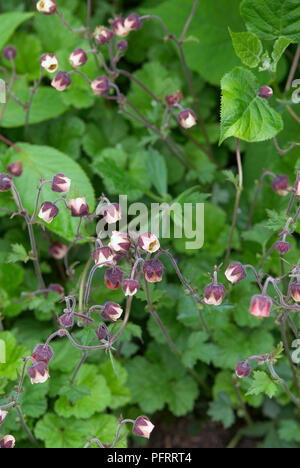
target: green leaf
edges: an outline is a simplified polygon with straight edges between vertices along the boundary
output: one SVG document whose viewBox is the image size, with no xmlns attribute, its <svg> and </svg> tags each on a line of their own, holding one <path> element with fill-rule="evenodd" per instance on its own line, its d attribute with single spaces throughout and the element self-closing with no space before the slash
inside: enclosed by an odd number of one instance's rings
<svg viewBox="0 0 300 468">
<path fill-rule="evenodd" d="M 111 400 L 108 406 L 113 409 L 120 408 L 124 407 L 130 400 L 130 394 L 129 389 L 125 385 L 127 381 L 127 372 L 118 361 L 114 361 L 114 367 L 115 365 L 118 376 L 114 371 L 110 359 L 100 366 L 99 370 L 101 375 L 104 376 L 109 387 L 111 394 Z"/>
<path fill-rule="evenodd" d="M 14 263 L 20 261 L 26 263 L 29 259 L 29 257 L 23 245 L 19 244 L 14 244 L 10 247 L 12 248 L 12 252 L 10 252 L 7 259 L 7 263 Z"/>
<path fill-rule="evenodd" d="M 183 354 L 182 358 L 185 365 L 191 368 L 195 365 L 198 360 L 199 360 L 208 364 L 211 362 L 216 354 L 216 347 L 211 343 L 205 343 L 208 339 L 207 333 L 203 332 L 193 332 L 188 339 L 187 346 Z"/>
<path fill-rule="evenodd" d="M 279 435 L 281 439 L 286 441 L 289 442 L 300 442 L 300 429 L 299 424 L 296 420 L 290 419 L 288 420 L 284 420 L 280 421 L 279 431 Z"/>
<path fill-rule="evenodd" d="M 58 172 L 67 175 L 72 181 L 71 189 L 66 199 L 68 199 L 80 196 L 85 196 L 91 212 L 93 211 L 95 204 L 94 191 L 86 175 L 79 165 L 66 155 L 55 149 L 47 146 L 40 146 L 21 143 L 17 144 L 22 151 L 22 154 L 16 152 L 12 149 L 7 151 L 10 156 L 10 162 L 18 159 L 23 161 L 23 175 L 15 180 L 16 187 L 21 194 L 24 207 L 32 214 L 34 210 L 37 188 L 40 183 L 40 179 L 49 180 Z M 78 224 L 78 219 L 71 217 L 70 212 L 64 206 L 61 201 L 59 205 L 60 210 L 58 216 L 47 227 L 52 231 L 71 241 L 73 240 Z M 43 187 L 40 202 L 57 200 L 57 194 L 52 191 L 49 184 Z"/>
<path fill-rule="evenodd" d="M 33 13 L 10 12 L 6 13 L 0 14 L 0 51 L 2 49 L 10 37 L 20 24 L 32 17 Z"/>
<path fill-rule="evenodd" d="M 265 226 L 269 229 L 276 231 L 282 228 L 282 227 L 286 222 L 286 213 L 284 212 L 278 213 L 277 211 L 268 209 L 266 210 L 267 214 L 269 220 L 265 221 Z"/>
<path fill-rule="evenodd" d="M 20 399 L 22 410 L 25 416 L 29 417 L 38 418 L 42 416 L 46 412 L 47 408 L 47 400 L 46 396 L 49 389 L 49 382 L 39 385 L 32 385 L 27 377 L 24 384 L 25 391 L 21 395 Z"/>
<path fill-rule="evenodd" d="M 237 55 L 242 61 L 243 63 L 251 68 L 254 68 L 258 66 L 260 62 L 263 49 L 263 46 L 260 40 L 254 33 L 248 32 L 234 33 L 229 29 L 230 34 L 232 39 L 233 46 Z"/>
<path fill-rule="evenodd" d="M 269 398 L 273 398 L 275 394 L 276 394 L 278 389 L 276 384 L 265 372 L 261 371 L 255 371 L 253 374 L 253 379 L 250 387 L 247 394 L 252 395 L 258 395 L 262 393 L 267 395 Z"/>
<path fill-rule="evenodd" d="M 262 98 L 258 97 L 259 85 L 255 76 L 252 72 L 241 67 L 237 67 L 231 72 L 224 76 L 221 82 L 222 92 L 221 131 L 220 144 L 229 137 L 233 136 L 249 142 L 255 142 L 267 140 L 272 138 L 283 129 L 283 122 L 281 116 Z"/>
<path fill-rule="evenodd" d="M 5 363 L 0 363 L 0 377 L 5 376 L 9 380 L 16 380 L 17 376 L 16 371 L 21 372 L 23 365 L 23 358 L 27 356 L 28 352 L 26 348 L 17 345 L 16 340 L 13 334 L 9 332 L 0 332 L 0 340 L 4 341 L 5 357 Z"/>
<path fill-rule="evenodd" d="M 275 41 L 273 50 L 272 55 L 273 62 L 271 65 L 271 70 L 274 74 L 276 72 L 277 66 L 279 61 L 286 49 L 291 43 L 292 41 L 289 39 L 285 37 L 280 37 Z"/>
<path fill-rule="evenodd" d="M 193 410 L 194 404 L 196 399 L 198 395 L 198 388 L 197 384 L 193 378 L 189 376 L 185 376 L 184 378 L 175 382 L 171 386 L 171 390 L 168 396 L 168 405 L 173 414 L 177 416 L 177 417 L 182 416 Z"/>
<path fill-rule="evenodd" d="M 274 40 L 282 36 L 283 36 L 297 42 L 300 42 L 300 6 L 298 0 L 244 0 L 241 5 L 241 14 L 246 23 L 247 29 L 258 35 L 261 39 L 268 40 Z"/>
<path fill-rule="evenodd" d="M 150 149 L 148 154 L 147 165 L 151 182 L 157 190 L 160 195 L 165 196 L 167 192 L 168 187 L 167 174 L 167 169 L 165 160 L 163 156 L 161 156 L 159 152 L 153 149 Z"/>
<path fill-rule="evenodd" d="M 225 428 L 231 427 L 235 421 L 235 415 L 233 410 L 231 407 L 230 399 L 227 393 L 223 392 L 218 394 L 218 400 L 210 403 L 210 407 L 208 413 L 212 420 L 218 422 L 222 422 Z"/>
</svg>

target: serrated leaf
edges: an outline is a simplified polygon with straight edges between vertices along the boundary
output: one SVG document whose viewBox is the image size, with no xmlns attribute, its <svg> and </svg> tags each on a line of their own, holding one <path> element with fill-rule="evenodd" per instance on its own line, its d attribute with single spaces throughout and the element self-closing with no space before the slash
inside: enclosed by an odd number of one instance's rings
<svg viewBox="0 0 300 468">
<path fill-rule="evenodd" d="M 231 427 L 235 421 L 235 415 L 233 410 L 231 407 L 230 399 L 227 393 L 222 392 L 218 394 L 218 399 L 215 401 L 210 403 L 210 407 L 208 413 L 210 417 L 211 417 L 213 421 L 222 422 L 225 428 Z"/>
<path fill-rule="evenodd" d="M 7 259 L 7 263 L 14 263 L 20 261 L 26 263 L 29 259 L 29 257 L 23 245 L 19 244 L 14 244 L 10 247 L 12 248 L 12 252 L 10 252 Z"/>
<path fill-rule="evenodd" d="M 268 215 L 268 219 L 265 223 L 265 227 L 272 230 L 276 231 L 282 228 L 284 225 L 286 221 L 286 215 L 284 212 L 280 213 L 274 210 L 266 209 L 267 215 Z"/>
<path fill-rule="evenodd" d="M 258 96 L 259 89 L 259 85 L 255 76 L 252 72 L 241 67 L 237 67 L 231 72 L 224 76 L 221 82 L 222 92 L 221 129 L 220 144 L 225 140 L 232 136 L 250 142 L 255 142 L 267 140 L 272 138 L 283 129 L 283 122 L 280 114 L 273 109 L 264 99 Z"/>
<path fill-rule="evenodd" d="M 198 360 L 199 360 L 208 364 L 213 360 L 216 353 L 216 349 L 215 345 L 211 343 L 207 343 L 208 335 L 204 332 L 193 332 L 190 336 L 188 340 L 187 345 L 182 357 L 183 361 L 185 365 L 191 368 L 195 365 Z"/>
<path fill-rule="evenodd" d="M 299 424 L 296 420 L 290 419 L 286 420 L 280 421 L 280 424 L 278 432 L 281 439 L 286 441 L 289 442 L 300 442 L 300 429 Z"/>
<path fill-rule="evenodd" d="M 249 395 L 253 395 L 266 394 L 269 398 L 273 398 L 277 392 L 278 389 L 276 383 L 263 371 L 255 371 L 253 374 L 253 379 L 250 387 L 247 394 Z"/>
<path fill-rule="evenodd" d="M 243 63 L 251 68 L 254 68 L 258 66 L 261 60 L 261 55 L 263 50 L 263 46 L 259 38 L 254 34 L 250 32 L 243 32 L 237 33 L 233 32 L 229 29 L 234 49 L 237 55 L 242 61 Z"/>
<path fill-rule="evenodd" d="M 17 376 L 16 371 L 20 373 L 23 365 L 23 358 L 27 356 L 28 350 L 24 347 L 17 345 L 16 340 L 13 334 L 9 332 L 0 332 L 0 339 L 5 343 L 4 350 L 5 351 L 4 356 L 5 362 L 0 364 L 0 377 L 4 376 L 9 380 L 16 380 Z"/>
</svg>

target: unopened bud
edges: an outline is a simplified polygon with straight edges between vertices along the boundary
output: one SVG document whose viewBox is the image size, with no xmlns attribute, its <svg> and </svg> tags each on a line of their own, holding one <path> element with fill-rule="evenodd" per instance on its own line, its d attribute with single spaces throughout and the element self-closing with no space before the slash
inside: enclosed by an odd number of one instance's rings
<svg viewBox="0 0 300 468">
<path fill-rule="evenodd" d="M 118 50 L 122 52 L 126 51 L 128 47 L 128 42 L 124 40 L 122 40 L 118 42 L 117 45 Z"/>
<path fill-rule="evenodd" d="M 149 439 L 150 435 L 154 428 L 155 427 L 151 422 L 148 417 L 144 416 L 139 416 L 136 420 L 133 426 L 133 432 L 135 435 Z"/>
<path fill-rule="evenodd" d="M 105 283 L 108 288 L 112 290 L 116 290 L 121 286 L 123 279 L 123 273 L 119 268 L 115 267 L 111 268 L 110 268 L 105 271 Z"/>
<path fill-rule="evenodd" d="M 14 448 L 15 444 L 15 438 L 11 435 L 6 435 L 5 437 L 0 440 L 0 448 L 4 448 L 8 449 L 9 448 Z"/>
<path fill-rule="evenodd" d="M 51 245 L 48 251 L 49 255 L 58 260 L 63 259 L 68 251 L 68 247 L 64 244 L 60 243 L 62 242 L 57 241 Z"/>
<path fill-rule="evenodd" d="M 211 283 L 205 287 L 204 302 L 209 305 L 212 305 L 217 306 L 221 305 L 224 299 L 226 294 L 226 290 L 224 285 L 220 283 Z"/>
<path fill-rule="evenodd" d="M 95 95 L 100 95 L 104 96 L 108 95 L 110 88 L 110 82 L 107 76 L 103 75 L 98 77 L 93 81 L 91 83 L 91 87 Z"/>
<path fill-rule="evenodd" d="M 122 215 L 120 205 L 116 203 L 112 203 L 102 208 L 102 214 L 108 224 L 113 224 L 121 220 Z"/>
<path fill-rule="evenodd" d="M 251 373 L 251 368 L 248 361 L 244 361 L 246 362 L 241 362 L 237 364 L 236 369 L 236 373 L 237 377 L 242 378 L 247 378 Z"/>
<path fill-rule="evenodd" d="M 196 115 L 195 114 L 193 110 L 189 109 L 181 111 L 178 115 L 178 121 L 181 127 L 185 129 L 188 129 L 196 125 L 197 123 Z"/>
<path fill-rule="evenodd" d="M 57 8 L 57 4 L 55 0 L 39 0 L 36 6 L 38 11 L 44 14 L 49 15 L 53 14 L 55 13 Z"/>
<path fill-rule="evenodd" d="M 64 289 L 61 285 L 57 284 L 51 284 L 48 286 L 48 290 L 52 292 L 54 292 L 62 296 L 64 296 Z"/>
<path fill-rule="evenodd" d="M 4 48 L 2 52 L 4 58 L 8 60 L 14 60 L 16 58 L 17 52 L 16 48 L 13 46 L 9 45 Z"/>
<path fill-rule="evenodd" d="M 58 64 L 59 66 L 58 60 L 55 54 L 51 53 L 47 53 L 41 56 L 40 62 L 42 67 L 43 68 L 50 73 L 55 73 L 58 68 Z"/>
<path fill-rule="evenodd" d="M 32 384 L 37 384 L 46 382 L 49 378 L 49 372 L 47 364 L 43 362 L 37 362 L 29 367 L 27 371 L 30 378 Z"/>
<path fill-rule="evenodd" d="M 61 92 L 64 91 L 71 85 L 72 81 L 70 76 L 69 73 L 63 71 L 59 71 L 55 77 L 52 81 L 51 84 L 56 90 Z"/>
<path fill-rule="evenodd" d="M 182 95 L 181 91 L 177 91 L 169 95 L 167 95 L 165 99 L 168 105 L 172 107 L 179 103 L 180 103 L 183 98 L 183 93 Z"/>
<path fill-rule="evenodd" d="M 160 249 L 160 243 L 158 239 L 155 235 L 150 232 L 148 232 L 139 236 L 138 240 L 138 244 L 140 248 L 149 253 L 153 253 Z"/>
<path fill-rule="evenodd" d="M 101 314 L 102 317 L 106 320 L 114 322 L 118 320 L 122 314 L 123 313 L 123 309 L 122 308 L 119 304 L 111 302 L 107 302 L 104 306 L 103 312 Z"/>
<path fill-rule="evenodd" d="M 290 184 L 288 176 L 284 175 L 279 175 L 274 178 L 272 182 L 272 187 L 275 192 L 282 196 L 284 196 L 288 195 L 289 191 Z"/>
<path fill-rule="evenodd" d="M 85 65 L 88 59 L 88 57 L 84 50 L 80 48 L 77 48 L 76 50 L 72 52 L 69 58 L 69 61 L 71 65 L 73 68 L 77 68 L 82 66 Z"/>
<path fill-rule="evenodd" d="M 163 275 L 163 271 L 164 267 L 162 263 L 160 261 L 156 260 L 149 260 L 144 263 L 143 269 L 145 278 L 148 282 L 153 283 L 154 283 L 162 281 Z"/>
<path fill-rule="evenodd" d="M 273 95 L 273 89 L 270 87 L 265 85 L 260 88 L 258 96 L 265 99 L 270 99 Z"/>
<path fill-rule="evenodd" d="M 89 214 L 89 208 L 85 197 L 80 197 L 82 198 L 70 199 L 69 202 L 69 206 L 71 210 L 71 215 L 74 217 L 80 217 L 85 216 Z"/>
<path fill-rule="evenodd" d="M 10 190 L 12 185 L 12 179 L 8 174 L 2 173 L 0 175 L 0 192 L 4 192 Z"/>
<path fill-rule="evenodd" d="M 128 234 L 117 231 L 113 231 L 111 237 L 109 245 L 111 249 L 115 252 L 120 253 L 126 253 L 129 251 L 131 244 L 130 238 Z"/>
<path fill-rule="evenodd" d="M 290 287 L 290 291 L 293 299 L 295 302 L 300 302 L 300 282 L 294 282 L 296 283 L 292 283 Z"/>
<path fill-rule="evenodd" d="M 272 300 L 270 297 L 263 295 L 256 295 L 252 297 L 250 308 L 250 312 L 253 316 L 260 317 L 264 317 L 266 318 L 270 316 L 270 312 L 272 307 Z"/>
<path fill-rule="evenodd" d="M 98 266 L 102 267 L 106 265 L 109 265 L 114 262 L 114 254 L 110 247 L 106 246 L 107 247 L 101 247 L 96 249 L 93 253 L 93 257 L 95 261 L 95 264 L 100 265 Z"/>
<path fill-rule="evenodd" d="M 71 183 L 71 179 L 62 174 L 58 174 L 53 177 L 51 189 L 56 192 L 61 193 L 68 193 L 70 189 Z"/>
<path fill-rule="evenodd" d="M 97 328 L 96 333 L 99 342 L 100 341 L 105 340 L 107 336 L 107 331 L 106 326 L 102 323 L 100 323 L 98 329 Z"/>
<path fill-rule="evenodd" d="M 291 244 L 289 242 L 283 241 L 277 241 L 275 244 L 276 249 L 280 255 L 284 255 L 284 254 L 288 253 L 291 247 Z"/>
<path fill-rule="evenodd" d="M 9 173 L 16 177 L 18 177 L 22 175 L 23 169 L 23 165 L 22 161 L 17 161 L 12 163 L 6 168 Z"/>
<path fill-rule="evenodd" d="M 233 284 L 235 284 L 242 280 L 246 278 L 246 271 L 243 265 L 239 262 L 233 262 L 233 263 L 229 265 L 225 272 L 225 275 L 228 280 L 229 281 Z"/>
<path fill-rule="evenodd" d="M 43 203 L 42 203 L 39 214 L 38 213 L 39 218 L 46 222 L 46 223 L 50 224 L 58 214 L 59 212 L 59 210 L 56 205 L 50 202 L 45 202 Z"/>
<path fill-rule="evenodd" d="M 53 357 L 54 353 L 52 349 L 49 345 L 43 344 L 38 344 L 35 348 L 32 354 L 32 356 L 35 361 L 42 362 L 48 364 Z"/>
<path fill-rule="evenodd" d="M 99 45 L 103 45 L 110 41 L 114 36 L 114 35 L 113 31 L 112 31 L 107 28 L 103 26 L 99 26 L 101 27 L 97 27 L 94 32 L 93 35 L 97 44 Z"/>
<path fill-rule="evenodd" d="M 126 296 L 132 296 L 136 294 L 139 290 L 140 289 L 140 285 L 139 281 L 132 279 L 125 279 L 122 284 L 122 288 L 125 295 Z"/>
<path fill-rule="evenodd" d="M 72 313 L 68 312 L 69 313 L 65 313 L 59 317 L 59 322 L 63 328 L 69 328 L 73 327 L 74 323 L 74 318 Z"/>
</svg>

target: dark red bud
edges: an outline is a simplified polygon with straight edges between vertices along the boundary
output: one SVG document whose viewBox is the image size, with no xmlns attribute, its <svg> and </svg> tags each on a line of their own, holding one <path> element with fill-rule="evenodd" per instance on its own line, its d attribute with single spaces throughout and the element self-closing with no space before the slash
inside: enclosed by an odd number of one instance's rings
<svg viewBox="0 0 300 468">
<path fill-rule="evenodd" d="M 244 362 L 240 362 L 236 367 L 236 375 L 240 378 L 244 378 L 248 377 L 251 373 L 251 368 L 248 362 L 248 361 Z"/>
</svg>

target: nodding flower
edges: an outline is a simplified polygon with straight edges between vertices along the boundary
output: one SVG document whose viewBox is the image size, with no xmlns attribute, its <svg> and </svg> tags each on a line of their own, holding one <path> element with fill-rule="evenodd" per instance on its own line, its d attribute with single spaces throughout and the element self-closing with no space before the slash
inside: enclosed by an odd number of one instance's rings
<svg viewBox="0 0 300 468">
<path fill-rule="evenodd" d="M 133 432 L 135 435 L 149 439 L 150 435 L 154 428 L 155 427 L 151 422 L 148 417 L 144 416 L 139 416 L 136 420 L 133 426 Z"/>
<path fill-rule="evenodd" d="M 158 239 L 155 235 L 150 232 L 148 232 L 139 236 L 138 240 L 138 244 L 140 248 L 149 253 L 153 253 L 159 250 L 160 248 L 160 243 Z"/>
<path fill-rule="evenodd" d="M 74 217 L 80 217 L 85 216 L 89 214 L 89 208 L 85 197 L 80 197 L 78 198 L 69 200 L 69 207 L 71 210 L 71 215 Z"/>
<path fill-rule="evenodd" d="M 93 257 L 95 261 L 95 265 L 96 264 L 102 267 L 103 266 L 108 265 L 114 262 L 114 254 L 110 247 L 106 246 L 107 247 L 101 247 L 96 249 L 93 253 Z"/>
<path fill-rule="evenodd" d="M 33 364 L 29 367 L 27 371 L 33 385 L 34 384 L 45 383 L 49 378 L 50 377 L 47 363 L 46 363 L 42 361 L 41 362 L 37 362 Z"/>
<path fill-rule="evenodd" d="M 123 291 L 126 297 L 127 296 L 132 296 L 136 294 L 139 290 L 140 289 L 140 285 L 139 281 L 132 279 L 124 279 L 122 285 Z"/>
<path fill-rule="evenodd" d="M 248 361 L 244 361 L 246 362 L 241 362 L 237 364 L 236 369 L 236 373 L 237 377 L 241 378 L 245 378 L 249 376 L 251 373 L 251 369 L 250 365 Z"/>
<path fill-rule="evenodd" d="M 252 297 L 250 308 L 250 312 L 253 316 L 260 317 L 264 317 L 266 318 L 270 316 L 270 312 L 272 307 L 272 300 L 269 296 L 263 295 L 256 295 Z"/>
<path fill-rule="evenodd" d="M 120 205 L 117 203 L 111 203 L 106 206 L 103 207 L 101 211 L 103 216 L 108 224 L 113 224 L 121 220 L 122 215 Z"/>
<path fill-rule="evenodd" d="M 58 60 L 55 54 L 51 53 L 45 53 L 47 54 L 43 54 L 40 60 L 40 63 L 42 67 L 43 68 L 50 73 L 55 73 L 58 68 L 59 65 Z"/>
<path fill-rule="evenodd" d="M 16 177 L 20 177 L 22 175 L 23 169 L 23 165 L 22 161 L 16 161 L 12 163 L 6 168 L 8 172 L 12 175 Z"/>
<path fill-rule="evenodd" d="M 88 57 L 84 50 L 80 48 L 78 48 L 72 52 L 69 58 L 69 61 L 72 67 L 74 68 L 78 68 L 86 64 Z"/>
<path fill-rule="evenodd" d="M 123 312 L 122 308 L 119 304 L 111 302 L 107 302 L 104 306 L 104 308 L 101 314 L 102 317 L 106 320 L 113 322 L 117 321 L 121 316 Z"/>
<path fill-rule="evenodd" d="M 217 306 L 221 305 L 225 297 L 226 293 L 226 289 L 224 285 L 220 283 L 214 282 L 205 287 L 204 302 L 209 305 L 212 305 Z"/>
<path fill-rule="evenodd" d="M 41 219 L 47 223 L 50 224 L 58 214 L 59 210 L 56 205 L 51 202 L 44 202 L 42 204 L 38 215 L 40 219 Z"/>
<path fill-rule="evenodd" d="M 289 179 L 287 175 L 282 174 L 275 177 L 272 182 L 272 187 L 275 192 L 281 196 L 284 196 L 288 195 L 289 191 L 290 185 Z"/>
<path fill-rule="evenodd" d="M 0 192 L 4 192 L 10 190 L 12 186 L 13 182 L 12 178 L 7 174 L 3 173 L 1 173 L 0 176 Z"/>
<path fill-rule="evenodd" d="M 57 260 L 63 259 L 67 253 L 68 251 L 68 247 L 64 244 L 58 241 L 51 245 L 48 251 L 49 255 L 50 255 Z"/>
<path fill-rule="evenodd" d="M 229 281 L 233 284 L 235 284 L 242 280 L 246 278 L 246 271 L 243 265 L 239 262 L 232 262 L 227 268 L 225 272 L 225 275 L 228 280 Z"/>
<path fill-rule="evenodd" d="M 189 109 L 188 109 L 181 111 L 178 115 L 178 121 L 181 127 L 185 129 L 187 129 L 191 128 L 197 124 L 197 119 L 195 114 L 193 110 Z"/>
<path fill-rule="evenodd" d="M 97 27 L 94 32 L 93 35 L 97 44 L 99 45 L 103 45 L 110 41 L 111 41 L 114 36 L 114 32 L 107 28 L 108 27 L 101 26 L 99 27 Z"/>
<path fill-rule="evenodd" d="M 145 278 L 148 282 L 153 283 L 161 282 L 163 277 L 163 273 L 164 267 L 162 263 L 160 261 L 156 260 L 148 260 L 150 261 L 145 261 L 143 268 Z"/>
<path fill-rule="evenodd" d="M 51 84 L 51 86 L 55 88 L 58 91 L 62 92 L 64 91 L 71 85 L 72 81 L 70 74 L 64 71 L 59 71 L 52 81 Z"/>
<path fill-rule="evenodd" d="M 58 193 L 68 193 L 70 189 L 71 183 L 71 179 L 62 174 L 56 174 L 53 178 L 51 187 L 52 191 L 54 191 Z"/>
<path fill-rule="evenodd" d="M 11 435 L 6 435 L 5 437 L 0 440 L 0 448 L 6 448 L 6 449 L 10 448 L 14 448 L 15 446 L 15 438 Z"/>
<path fill-rule="evenodd" d="M 38 0 L 36 7 L 38 11 L 42 13 L 47 15 L 51 15 L 55 13 L 57 9 L 57 2 L 54 0 L 40 0 L 39 2 Z"/>
</svg>

